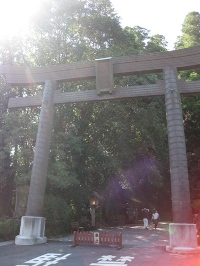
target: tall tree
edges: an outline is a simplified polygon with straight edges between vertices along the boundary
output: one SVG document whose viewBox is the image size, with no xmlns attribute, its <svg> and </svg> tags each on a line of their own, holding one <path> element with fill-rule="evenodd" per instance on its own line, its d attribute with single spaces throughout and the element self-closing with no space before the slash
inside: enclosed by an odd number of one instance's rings
<svg viewBox="0 0 200 266">
<path fill-rule="evenodd" d="M 74 62 L 98 58 L 100 54 L 103 56 L 107 56 L 107 51 L 112 47 L 123 41 L 122 34 L 122 29 L 119 22 L 119 19 L 113 9 L 110 1 L 103 0 L 94 1 L 87 0 L 83 1 L 75 0 L 68 0 L 52 1 L 46 0 L 44 2 L 41 14 L 38 14 L 32 26 L 32 31 L 30 31 L 30 37 L 32 41 L 32 48 L 30 45 L 26 54 L 30 54 L 34 64 L 38 65 L 59 64 L 73 61 Z"/>
<path fill-rule="evenodd" d="M 176 43 L 175 44 L 175 48 L 177 49 L 186 48 L 200 44 L 200 12 L 189 12 L 185 19 L 182 25 L 182 35 L 178 37 L 178 39 Z"/>
<path fill-rule="evenodd" d="M 164 36 L 159 34 L 155 34 L 157 35 L 153 35 L 148 42 L 146 46 L 146 51 L 151 53 L 156 52 L 167 51 L 167 41 L 166 41 Z"/>
<path fill-rule="evenodd" d="M 0 79 L 0 216 L 10 216 L 11 214 L 12 198 L 13 194 L 12 193 L 14 185 L 13 171 L 12 166 L 10 155 L 10 151 L 8 146 L 7 143 L 7 133 L 5 123 L 5 115 L 6 117 L 8 99 L 7 88 L 5 80 L 3 76 L 1 74 Z"/>
</svg>

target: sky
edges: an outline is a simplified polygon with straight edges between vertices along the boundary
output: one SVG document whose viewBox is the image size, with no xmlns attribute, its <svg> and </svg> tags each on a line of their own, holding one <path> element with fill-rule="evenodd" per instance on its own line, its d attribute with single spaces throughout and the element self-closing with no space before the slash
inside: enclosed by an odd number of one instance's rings
<svg viewBox="0 0 200 266">
<path fill-rule="evenodd" d="M 159 0 L 109 0 L 111 1 L 116 12 L 121 18 L 121 24 L 123 27 L 128 26 L 132 27 L 139 26 L 150 30 L 150 35 L 159 34 L 163 35 L 168 43 L 168 50 L 173 50 L 174 44 L 178 35 L 181 35 L 181 30 L 184 19 L 189 12 L 195 11 L 200 12 L 200 0 L 169 0 L 165 1 Z M 6 36 L 9 37 L 13 35 L 19 35 L 26 29 L 31 15 L 37 13 L 42 1 L 43 0 L 0 0 L 0 39 Z"/>
<path fill-rule="evenodd" d="M 42 0 L 0 0 L 0 39 L 12 37 L 14 35 L 18 35 L 23 33 L 27 29 L 29 21 L 31 16 L 38 12 Z"/>
<path fill-rule="evenodd" d="M 150 31 L 150 35 L 159 34 L 163 35 L 168 43 L 168 50 L 173 50 L 175 41 L 176 43 L 177 36 L 181 35 L 181 31 L 182 25 L 186 16 L 189 12 L 196 11 L 200 13 L 200 0 L 169 0 L 165 1 L 161 0 L 111 0 L 112 4 L 115 9 L 117 14 L 121 17 L 121 24 L 123 27 L 127 26 L 131 27 L 138 26 L 145 28 Z"/>
</svg>

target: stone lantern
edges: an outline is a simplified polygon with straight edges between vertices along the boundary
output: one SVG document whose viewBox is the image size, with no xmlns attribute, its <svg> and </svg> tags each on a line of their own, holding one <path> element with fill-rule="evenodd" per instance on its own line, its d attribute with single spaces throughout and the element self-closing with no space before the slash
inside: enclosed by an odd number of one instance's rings
<svg viewBox="0 0 200 266">
<path fill-rule="evenodd" d="M 93 196 L 91 196 L 90 199 L 90 211 L 92 219 L 92 228 L 95 229 L 95 211 L 96 209 L 99 205 L 99 199 L 97 197 Z"/>
</svg>

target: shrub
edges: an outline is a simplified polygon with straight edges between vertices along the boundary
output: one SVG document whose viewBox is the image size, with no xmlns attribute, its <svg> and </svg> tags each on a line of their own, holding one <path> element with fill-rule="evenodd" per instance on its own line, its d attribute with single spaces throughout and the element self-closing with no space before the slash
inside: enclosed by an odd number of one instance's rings
<svg viewBox="0 0 200 266">
<path fill-rule="evenodd" d="M 46 217 L 46 227 L 45 234 L 47 237 L 51 237 L 56 236 L 67 234 L 70 230 L 70 225 L 71 219 L 70 214 L 69 207 L 66 202 L 62 198 L 56 197 L 52 195 L 46 195 L 44 205 L 44 217 Z"/>
<path fill-rule="evenodd" d="M 13 219 L 7 218 L 9 219 L 0 219 L 0 241 L 14 240 L 15 236 L 19 234 L 20 226 L 20 220 L 18 219 Z"/>
</svg>

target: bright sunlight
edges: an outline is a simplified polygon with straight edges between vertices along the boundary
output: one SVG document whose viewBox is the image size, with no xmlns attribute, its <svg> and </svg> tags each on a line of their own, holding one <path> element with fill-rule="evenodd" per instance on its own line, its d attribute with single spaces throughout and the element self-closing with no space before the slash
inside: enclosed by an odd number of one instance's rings
<svg viewBox="0 0 200 266">
<path fill-rule="evenodd" d="M 20 34 L 27 31 L 29 22 L 32 15 L 34 15 L 39 9 L 42 0 L 0 0 L 0 39 L 9 38 Z"/>
</svg>

